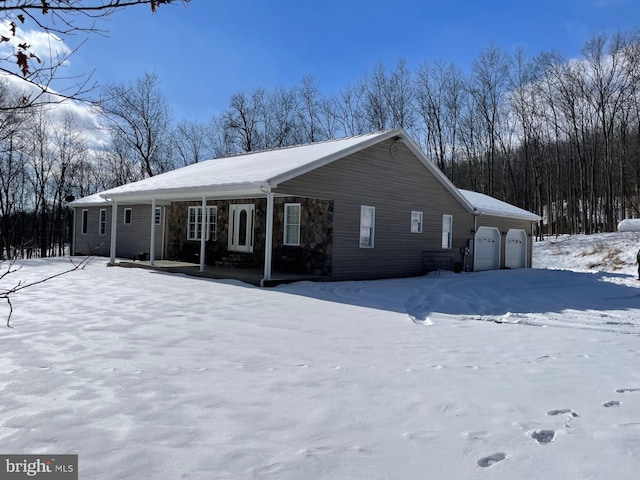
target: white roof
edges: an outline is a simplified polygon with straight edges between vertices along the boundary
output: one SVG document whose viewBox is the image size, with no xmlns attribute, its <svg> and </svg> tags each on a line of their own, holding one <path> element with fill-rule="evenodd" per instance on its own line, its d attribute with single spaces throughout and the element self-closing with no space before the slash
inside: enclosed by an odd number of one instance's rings
<svg viewBox="0 0 640 480">
<path fill-rule="evenodd" d="M 209 160 L 104 191 L 92 196 L 77 200 L 71 205 L 78 206 L 86 204 L 89 199 L 99 203 L 102 199 L 127 201 L 147 201 L 152 198 L 161 199 L 174 199 L 197 198 L 201 195 L 224 197 L 263 194 L 267 189 L 276 187 L 280 183 L 397 135 L 408 138 L 402 129 L 396 129 L 351 137 L 234 156 Z"/>
<path fill-rule="evenodd" d="M 94 206 L 103 203 L 107 206 L 109 202 L 101 196 L 101 192 L 77 199 L 68 204 L 73 207 Z"/>
<path fill-rule="evenodd" d="M 517 218 L 534 221 L 539 221 L 541 217 L 528 211 L 484 194 L 467 190 L 458 189 L 464 198 L 476 209 L 479 214 L 491 215 L 504 217 Z"/>
<path fill-rule="evenodd" d="M 263 195 L 270 189 L 283 182 L 388 139 L 397 136 L 402 138 L 405 144 L 422 162 L 425 166 L 470 213 L 483 214 L 539 221 L 540 216 L 480 193 L 457 189 L 440 170 L 428 159 L 402 128 L 374 133 L 314 143 L 209 160 L 114 188 L 71 202 L 71 206 L 78 207 L 105 204 L 113 200 L 124 203 L 147 202 L 153 199 L 164 200 L 194 199 L 203 196 L 224 198 Z"/>
</svg>

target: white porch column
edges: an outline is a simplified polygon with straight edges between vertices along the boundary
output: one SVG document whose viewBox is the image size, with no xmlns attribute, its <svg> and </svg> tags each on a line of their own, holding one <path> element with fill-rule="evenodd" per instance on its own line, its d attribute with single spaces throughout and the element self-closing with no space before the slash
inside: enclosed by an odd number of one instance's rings
<svg viewBox="0 0 640 480">
<path fill-rule="evenodd" d="M 117 228 L 117 218 L 118 214 L 117 201 L 112 200 L 112 217 L 111 234 L 110 257 L 110 263 L 115 265 L 116 250 Z"/>
<path fill-rule="evenodd" d="M 201 228 L 200 235 L 201 233 L 200 256 L 200 267 L 199 269 L 202 273 L 205 269 L 205 249 L 206 235 L 208 231 L 208 226 L 207 203 L 206 196 L 202 196 L 202 217 Z"/>
<path fill-rule="evenodd" d="M 155 263 L 154 261 L 155 259 L 155 219 L 156 201 L 153 197 L 151 205 L 151 229 L 150 252 L 150 264 L 152 267 Z"/>
<path fill-rule="evenodd" d="M 265 281 L 271 280 L 272 268 L 273 221 L 274 207 L 274 194 L 271 192 L 267 192 L 267 199 L 266 224 L 265 235 L 266 235 L 265 242 L 264 276 L 260 286 L 264 286 Z"/>
</svg>

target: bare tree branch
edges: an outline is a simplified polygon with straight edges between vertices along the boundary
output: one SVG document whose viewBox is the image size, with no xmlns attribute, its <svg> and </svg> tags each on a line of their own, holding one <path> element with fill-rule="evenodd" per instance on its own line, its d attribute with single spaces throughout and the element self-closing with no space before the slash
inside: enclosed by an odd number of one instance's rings
<svg viewBox="0 0 640 480">
<path fill-rule="evenodd" d="M 88 94 L 96 88 L 91 82 L 91 72 L 82 76 L 66 78 L 62 76 L 61 69 L 86 41 L 86 37 L 77 42 L 75 47 L 68 48 L 64 41 L 76 35 L 100 35 L 106 33 L 98 27 L 100 21 L 124 8 L 140 5 L 148 5 L 154 13 L 160 5 L 181 3 L 185 5 L 191 0 L 5 0 L 0 2 L 0 73 L 24 81 L 24 91 L 21 104 L 10 108 L 21 109 L 44 104 L 53 104 L 71 100 L 89 101 Z M 38 51 L 28 42 L 31 32 L 45 34 L 49 44 L 43 51 Z M 54 81 L 57 86 L 64 84 L 63 88 L 54 88 Z"/>
</svg>

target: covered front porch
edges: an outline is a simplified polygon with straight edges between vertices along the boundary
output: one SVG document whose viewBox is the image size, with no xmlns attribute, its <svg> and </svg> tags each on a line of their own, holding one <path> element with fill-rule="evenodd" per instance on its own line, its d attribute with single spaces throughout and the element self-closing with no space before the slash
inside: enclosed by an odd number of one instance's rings
<svg viewBox="0 0 640 480">
<path fill-rule="evenodd" d="M 330 281 L 330 276 L 291 273 L 273 270 L 268 281 L 264 277 L 264 271 L 260 268 L 230 268 L 206 265 L 202 269 L 200 264 L 187 262 L 166 260 L 156 260 L 152 262 L 148 260 L 139 261 L 117 260 L 110 266 L 118 266 L 128 268 L 141 268 L 170 273 L 175 273 L 206 278 L 237 280 L 252 285 L 270 287 L 283 284 L 301 281 Z"/>
<path fill-rule="evenodd" d="M 110 263 L 125 266 L 143 266 L 163 271 L 179 272 L 201 277 L 237 279 L 248 283 L 265 286 L 308 279 L 328 279 L 331 274 L 331 251 L 332 201 L 298 197 L 253 190 L 244 192 L 208 192 L 197 198 L 191 193 L 178 195 L 174 192 L 132 197 L 127 195 L 126 202 L 116 197 L 109 198 L 113 210 L 110 251 Z M 118 207 L 150 204 L 149 234 L 140 233 L 149 239 L 149 249 L 142 247 L 137 254 L 125 254 L 134 261 L 116 261 L 117 257 L 123 258 L 117 251 Z M 162 247 L 158 248 L 156 229 L 162 229 Z M 121 239 L 125 243 L 128 238 Z"/>
</svg>

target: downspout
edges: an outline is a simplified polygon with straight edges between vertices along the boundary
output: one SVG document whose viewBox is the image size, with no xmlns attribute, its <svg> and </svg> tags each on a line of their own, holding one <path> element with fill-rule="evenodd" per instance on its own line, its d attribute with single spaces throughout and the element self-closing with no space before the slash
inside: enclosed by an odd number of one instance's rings
<svg viewBox="0 0 640 480">
<path fill-rule="evenodd" d="M 76 238 L 77 233 L 76 231 L 77 207 L 73 207 L 73 222 L 72 239 L 71 246 L 70 257 L 73 257 L 75 254 Z"/>
<path fill-rule="evenodd" d="M 204 273 L 205 267 L 205 256 L 206 236 L 208 232 L 208 220 L 207 203 L 206 196 L 202 196 L 202 220 L 201 224 L 202 228 L 200 234 L 201 234 L 200 255 L 200 264 L 199 271 Z"/>
<path fill-rule="evenodd" d="M 476 253 L 477 247 L 475 243 L 475 236 L 477 233 L 477 224 L 478 214 L 477 209 L 474 213 L 474 226 L 473 247 L 473 270 L 475 273 L 476 261 Z"/>
<path fill-rule="evenodd" d="M 266 196 L 267 202 L 266 221 L 265 236 L 266 234 L 265 243 L 264 274 L 263 278 L 260 282 L 260 286 L 264 287 L 266 282 L 271 280 L 272 270 L 273 231 L 274 196 L 274 194 L 269 189 Z"/>
<path fill-rule="evenodd" d="M 155 198 L 152 198 L 151 209 L 151 228 L 150 251 L 149 257 L 150 263 L 150 267 L 155 265 L 154 259 L 155 260 L 155 219 L 156 202 Z"/>
<path fill-rule="evenodd" d="M 112 219 L 111 234 L 110 257 L 110 265 L 115 265 L 116 250 L 117 228 L 117 201 L 112 199 Z"/>
</svg>

